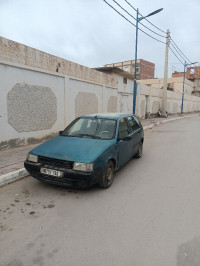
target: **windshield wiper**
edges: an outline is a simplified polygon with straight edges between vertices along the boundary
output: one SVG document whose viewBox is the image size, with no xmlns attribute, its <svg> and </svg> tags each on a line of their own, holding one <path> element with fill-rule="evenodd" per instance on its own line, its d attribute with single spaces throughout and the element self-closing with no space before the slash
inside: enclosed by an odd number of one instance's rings
<svg viewBox="0 0 200 266">
<path fill-rule="evenodd" d="M 69 135 L 67 136 L 74 137 L 90 137 L 94 139 L 102 139 L 100 137 L 89 134 L 77 134 L 75 135 Z"/>
</svg>

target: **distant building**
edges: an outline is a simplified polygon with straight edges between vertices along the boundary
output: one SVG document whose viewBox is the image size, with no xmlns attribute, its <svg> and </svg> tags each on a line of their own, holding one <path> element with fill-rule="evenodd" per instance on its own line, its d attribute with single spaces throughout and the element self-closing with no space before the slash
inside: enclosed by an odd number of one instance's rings
<svg viewBox="0 0 200 266">
<path fill-rule="evenodd" d="M 183 77 L 175 77 L 173 78 L 168 78 L 167 81 L 167 90 L 172 91 L 179 93 L 182 93 L 183 87 Z M 163 89 L 164 78 L 160 78 L 159 79 L 155 79 L 143 80 L 138 81 L 139 84 L 143 84 L 150 87 L 161 89 Z M 191 81 L 187 79 L 185 79 L 185 94 L 191 95 L 193 93 L 194 87 L 194 82 Z"/>
<path fill-rule="evenodd" d="M 95 68 L 95 70 L 108 74 L 112 74 L 116 76 L 119 76 L 123 78 L 123 83 L 126 84 L 127 84 L 127 80 L 129 80 L 133 81 L 134 79 L 134 78 L 133 74 L 131 74 L 125 71 L 120 68 L 116 67 L 98 67 L 100 68 Z"/>
<path fill-rule="evenodd" d="M 152 79 L 154 78 L 155 68 L 155 64 L 148 61 L 142 59 L 138 59 L 137 62 L 137 67 L 136 65 L 137 73 L 136 71 L 137 78 L 138 80 L 147 79 Z M 130 60 L 128 61 L 113 63 L 104 65 L 104 67 L 116 67 L 121 69 L 133 75 L 134 75 L 135 67 L 135 62 L 134 60 Z"/>
<path fill-rule="evenodd" d="M 197 66 L 193 67 L 188 67 L 185 74 L 186 74 L 186 78 L 190 80 L 200 79 L 200 66 Z M 176 72 L 172 73 L 172 77 L 184 77 L 184 72 L 180 72 L 174 71 Z"/>
<path fill-rule="evenodd" d="M 200 66 L 196 66 L 192 67 L 188 67 L 185 74 L 185 78 L 193 82 L 194 86 L 192 93 L 192 95 L 200 97 Z M 172 78 L 184 77 L 184 72 L 180 72 L 174 71 L 176 72 L 172 73 Z"/>
</svg>

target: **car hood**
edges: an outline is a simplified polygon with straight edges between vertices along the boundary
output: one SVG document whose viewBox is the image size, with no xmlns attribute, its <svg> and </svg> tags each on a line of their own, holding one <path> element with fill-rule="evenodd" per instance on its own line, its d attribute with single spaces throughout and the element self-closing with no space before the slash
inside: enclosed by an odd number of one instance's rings
<svg viewBox="0 0 200 266">
<path fill-rule="evenodd" d="M 111 147 L 116 141 L 115 139 L 109 140 L 105 140 L 85 138 L 70 137 L 62 136 L 58 136 L 46 142 L 31 150 L 30 153 L 40 156 L 48 157 L 63 160 L 73 161 L 80 162 L 88 163 L 93 162 L 105 151 Z"/>
</svg>

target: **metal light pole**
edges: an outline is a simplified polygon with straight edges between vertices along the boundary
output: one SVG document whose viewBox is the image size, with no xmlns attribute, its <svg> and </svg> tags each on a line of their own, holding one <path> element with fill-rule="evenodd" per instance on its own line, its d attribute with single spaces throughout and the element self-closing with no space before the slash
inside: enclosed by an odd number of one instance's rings
<svg viewBox="0 0 200 266">
<path fill-rule="evenodd" d="M 199 62 L 196 62 L 188 64 L 187 63 L 185 60 L 184 67 L 184 73 L 183 84 L 182 99 L 181 110 L 181 114 L 183 114 L 183 108 L 184 96 L 184 92 L 185 78 L 186 67 L 190 65 L 192 65 L 197 63 Z"/>
<path fill-rule="evenodd" d="M 138 37 L 138 23 L 142 20 L 148 17 L 156 14 L 163 10 L 163 8 L 159 9 L 151 13 L 144 17 L 143 16 L 139 18 L 139 9 L 137 9 L 136 24 L 136 35 L 135 52 L 135 68 L 134 79 L 133 96 L 133 114 L 135 114 L 136 102 L 137 86 L 136 80 L 137 64 L 137 53 Z"/>
</svg>

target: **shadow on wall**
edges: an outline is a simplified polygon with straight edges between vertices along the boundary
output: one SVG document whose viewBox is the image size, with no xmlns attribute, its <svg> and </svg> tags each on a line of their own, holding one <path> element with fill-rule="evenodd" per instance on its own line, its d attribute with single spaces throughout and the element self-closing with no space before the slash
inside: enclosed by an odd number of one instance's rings
<svg viewBox="0 0 200 266">
<path fill-rule="evenodd" d="M 29 138 L 27 139 L 23 138 L 19 138 L 11 139 L 8 141 L 4 141 L 0 142 L 0 152 L 1 150 L 5 150 L 7 149 L 19 147 L 24 145 L 35 144 L 39 143 L 44 142 L 58 135 L 58 133 L 53 133 L 51 134 L 43 136 L 45 137 L 39 138 Z"/>
</svg>

